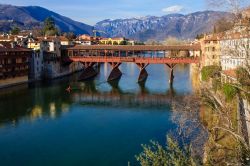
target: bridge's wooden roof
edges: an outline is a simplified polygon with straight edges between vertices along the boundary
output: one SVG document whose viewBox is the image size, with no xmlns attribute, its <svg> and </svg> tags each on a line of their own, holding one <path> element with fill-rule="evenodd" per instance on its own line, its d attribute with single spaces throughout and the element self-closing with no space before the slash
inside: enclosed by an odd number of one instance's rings
<svg viewBox="0 0 250 166">
<path fill-rule="evenodd" d="M 174 51 L 174 50 L 179 51 L 183 50 L 184 51 L 188 50 L 193 51 L 197 51 L 201 50 L 201 48 L 200 44 L 195 44 L 191 45 L 170 45 L 166 46 L 156 45 L 137 45 L 133 46 L 129 45 L 77 45 L 67 49 L 70 50 L 105 50 L 130 51 L 171 51 L 169 50 Z"/>
</svg>

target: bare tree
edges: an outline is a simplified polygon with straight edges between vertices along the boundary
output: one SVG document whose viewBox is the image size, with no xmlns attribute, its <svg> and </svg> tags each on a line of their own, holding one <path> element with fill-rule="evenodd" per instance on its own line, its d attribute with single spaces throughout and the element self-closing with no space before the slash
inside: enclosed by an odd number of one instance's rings
<svg viewBox="0 0 250 166">
<path fill-rule="evenodd" d="M 167 38 L 162 42 L 164 46 L 165 45 L 178 45 L 185 44 L 187 43 L 183 40 L 181 40 L 175 37 L 171 37 L 171 36 Z"/>
<path fill-rule="evenodd" d="M 176 99 L 172 101 L 172 109 L 173 113 L 172 118 L 173 122 L 177 125 L 177 132 L 173 133 L 172 132 L 172 136 L 179 140 L 183 145 L 191 145 L 192 149 L 192 156 L 195 156 L 195 158 L 198 162 L 202 163 L 202 160 L 204 152 L 204 146 L 207 140 L 208 136 L 208 131 L 203 125 L 200 120 L 200 105 L 201 107 L 200 97 L 195 95 L 188 95 L 181 99 L 174 98 Z"/>
<path fill-rule="evenodd" d="M 245 0 L 207 0 L 205 1 L 209 4 L 208 5 L 214 8 L 224 8 L 228 10 L 229 12 L 233 13 L 235 17 L 238 17 L 240 14 L 242 10 L 243 5 L 244 7 Z"/>
<path fill-rule="evenodd" d="M 223 17 L 217 20 L 216 21 L 214 25 L 214 33 L 218 33 L 226 31 L 231 29 L 232 27 L 233 29 L 234 23 L 234 19 L 230 18 L 230 16 L 226 16 L 224 17 Z"/>
<path fill-rule="evenodd" d="M 208 90 L 204 89 L 203 92 L 203 101 L 212 111 L 216 117 L 216 119 L 215 123 L 211 125 L 209 131 L 210 133 L 213 137 L 210 138 L 210 142 L 213 142 L 208 153 L 209 154 L 208 161 L 210 163 L 215 164 L 219 162 L 222 164 L 222 163 L 226 163 L 228 165 L 239 165 L 249 158 L 250 153 L 250 148 L 248 143 L 244 136 L 238 128 L 239 126 L 235 124 L 235 121 L 239 123 L 241 122 L 241 119 L 237 116 L 236 120 L 232 117 L 233 109 L 233 103 L 229 102 L 229 103 L 224 100 L 221 99 L 224 97 L 215 98 L 213 94 Z M 231 137 L 234 141 L 235 139 L 236 146 L 233 148 L 229 148 L 219 141 L 219 140 L 224 137 Z M 219 159 L 218 156 L 214 156 L 213 152 L 220 151 L 218 150 L 224 151 L 225 156 L 221 155 Z M 243 152 L 248 152 L 246 153 Z M 246 154 L 247 156 L 244 155 Z"/>
</svg>

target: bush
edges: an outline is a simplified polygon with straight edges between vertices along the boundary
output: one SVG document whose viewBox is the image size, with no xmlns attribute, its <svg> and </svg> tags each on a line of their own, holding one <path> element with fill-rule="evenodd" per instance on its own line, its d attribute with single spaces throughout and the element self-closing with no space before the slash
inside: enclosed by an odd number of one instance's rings
<svg viewBox="0 0 250 166">
<path fill-rule="evenodd" d="M 137 156 L 136 157 L 137 161 L 139 161 L 142 166 L 158 166 L 169 165 L 188 166 L 192 166 L 196 165 L 191 155 L 191 147 L 189 146 L 182 149 L 180 147 L 178 143 L 169 137 L 167 137 L 167 146 L 164 147 L 160 145 L 156 142 L 152 142 L 151 141 L 152 145 L 142 145 L 144 151 Z"/>
<path fill-rule="evenodd" d="M 203 67 L 201 71 L 202 81 L 207 81 L 210 79 L 208 78 L 213 78 L 219 76 L 219 74 L 221 70 L 222 69 L 218 66 L 214 66 L 214 65 L 212 66 L 207 66 Z"/>
<path fill-rule="evenodd" d="M 237 89 L 233 86 L 230 84 L 224 84 L 223 87 L 223 92 L 226 98 L 226 100 L 231 100 L 235 97 L 237 93 Z"/>
</svg>

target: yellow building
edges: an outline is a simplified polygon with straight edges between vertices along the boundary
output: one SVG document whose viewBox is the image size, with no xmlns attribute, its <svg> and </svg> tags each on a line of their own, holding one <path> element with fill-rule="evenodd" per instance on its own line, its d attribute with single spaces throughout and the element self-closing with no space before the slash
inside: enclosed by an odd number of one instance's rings
<svg viewBox="0 0 250 166">
<path fill-rule="evenodd" d="M 120 45 L 126 42 L 126 39 L 122 37 L 120 38 L 104 38 L 100 39 L 100 44 L 111 45 Z"/>
<path fill-rule="evenodd" d="M 221 54 L 220 45 L 219 41 L 222 35 L 223 34 L 212 34 L 210 35 L 206 35 L 200 40 L 202 52 L 202 66 L 219 65 L 220 65 L 220 60 Z"/>
<path fill-rule="evenodd" d="M 41 41 L 39 40 L 37 40 L 30 38 L 28 41 L 27 47 L 34 50 L 40 50 L 40 45 Z"/>
</svg>

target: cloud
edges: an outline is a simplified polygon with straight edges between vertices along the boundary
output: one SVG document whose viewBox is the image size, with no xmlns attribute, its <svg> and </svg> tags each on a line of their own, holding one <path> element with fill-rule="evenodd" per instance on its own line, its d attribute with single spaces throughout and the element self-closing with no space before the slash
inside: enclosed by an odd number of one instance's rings
<svg viewBox="0 0 250 166">
<path fill-rule="evenodd" d="M 179 5 L 173 5 L 175 6 L 166 7 L 168 8 L 163 8 L 162 11 L 168 13 L 177 13 L 183 11 L 184 7 Z"/>
</svg>

